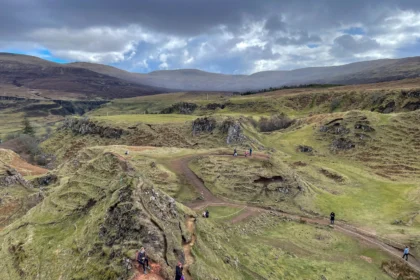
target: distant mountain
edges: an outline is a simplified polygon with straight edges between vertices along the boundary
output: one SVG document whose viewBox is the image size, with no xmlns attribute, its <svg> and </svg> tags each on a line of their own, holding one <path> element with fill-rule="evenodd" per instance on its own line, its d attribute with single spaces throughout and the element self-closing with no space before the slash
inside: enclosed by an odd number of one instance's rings
<svg viewBox="0 0 420 280">
<path fill-rule="evenodd" d="M 51 62 L 30 56 L 5 53 L 0 53 L 0 85 L 12 85 L 18 88 L 22 88 L 30 90 L 41 90 L 56 91 L 63 95 L 67 93 L 74 93 L 81 94 L 89 99 L 96 98 L 108 99 L 113 98 L 121 98 L 155 94 L 169 91 L 169 90 L 148 85 L 143 85 L 137 81 L 136 83 L 100 72 L 96 72 L 82 67 L 74 67 L 70 64 L 60 64 Z M 103 66 L 107 68 L 110 66 Z"/>
<path fill-rule="evenodd" d="M 408 78 L 420 77 L 420 57 L 410 57 L 412 58 L 394 59 L 387 59 L 359 62 L 338 66 L 304 68 L 288 71 L 268 71 L 260 72 L 249 75 L 230 75 L 211 73 L 194 69 L 168 70 L 157 71 L 146 74 L 133 73 L 121 70 L 117 68 L 103 65 L 88 63 L 75 63 L 69 64 L 75 67 L 80 67 L 129 81 L 135 83 L 157 87 L 169 88 L 190 91 L 240 91 L 253 90 L 286 85 L 294 85 L 310 83 L 361 84 L 397 80 Z"/>
<path fill-rule="evenodd" d="M 0 85 L 4 84 L 31 89 L 67 92 L 82 94 L 88 98 L 121 98 L 175 91 L 238 91 L 255 90 L 286 85 L 295 85 L 311 83 L 321 83 L 354 84 L 371 83 L 420 77 L 420 57 L 414 57 L 399 59 L 386 59 L 353 63 L 339 66 L 305 68 L 288 71 L 267 71 L 255 73 L 251 75 L 229 75 L 207 72 L 195 69 L 165 70 L 152 72 L 147 74 L 133 73 L 110 66 L 98 64 L 80 62 L 65 64 L 60 64 L 47 61 L 34 57 L 23 55 L 0 53 Z"/>
</svg>

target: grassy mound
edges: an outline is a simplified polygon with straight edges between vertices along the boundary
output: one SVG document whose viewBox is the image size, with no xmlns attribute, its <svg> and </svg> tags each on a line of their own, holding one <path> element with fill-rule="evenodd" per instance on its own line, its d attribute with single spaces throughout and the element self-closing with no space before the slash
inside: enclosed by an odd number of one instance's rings
<svg viewBox="0 0 420 280">
<path fill-rule="evenodd" d="M 177 261 L 183 258 L 181 239 L 186 233 L 183 227 L 183 208 L 178 207 L 174 200 L 156 189 L 147 180 L 142 178 L 131 165 L 117 155 L 109 152 L 87 151 L 61 167 L 58 172 L 62 176 L 58 183 L 50 188 L 45 199 L 24 216 L 0 232 L 0 254 L 2 261 L 0 265 L 0 279 L 11 279 L 41 277 L 47 279 L 64 277 L 74 279 L 116 279 L 120 277 L 126 278 L 133 273 L 130 258 L 134 258 L 134 250 L 142 246 L 147 248 L 151 261 L 158 263 L 162 266 L 162 273 L 165 278 L 170 276 Z"/>
</svg>

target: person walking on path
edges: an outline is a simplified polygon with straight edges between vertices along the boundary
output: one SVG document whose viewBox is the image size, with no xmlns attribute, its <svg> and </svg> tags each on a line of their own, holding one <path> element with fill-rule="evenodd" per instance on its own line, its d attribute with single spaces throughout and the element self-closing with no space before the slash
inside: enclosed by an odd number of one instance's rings
<svg viewBox="0 0 420 280">
<path fill-rule="evenodd" d="M 402 258 L 406 260 L 407 261 L 408 261 L 409 251 L 409 249 L 407 245 L 404 250 L 404 252 Z"/>
<path fill-rule="evenodd" d="M 145 274 L 147 274 L 146 268 L 150 270 L 151 269 L 149 265 L 148 258 L 145 250 L 143 246 L 140 250 L 140 252 L 137 252 L 137 254 L 136 258 L 139 264 L 142 265 L 144 273 Z"/>
<path fill-rule="evenodd" d="M 182 270 L 183 272 L 183 267 L 181 262 L 178 262 L 178 265 L 176 266 L 175 279 L 176 280 L 181 280 L 181 279 L 183 275 Z"/>
<path fill-rule="evenodd" d="M 237 151 L 235 147 L 233 155 L 234 156 L 236 157 L 237 155 Z"/>
<path fill-rule="evenodd" d="M 249 152 L 249 156 L 252 156 L 252 150 L 253 152 L 252 147 L 250 147 Z"/>
<path fill-rule="evenodd" d="M 335 220 L 335 213 L 333 212 L 331 212 L 330 217 L 330 221 L 331 225 L 333 225 Z"/>
</svg>

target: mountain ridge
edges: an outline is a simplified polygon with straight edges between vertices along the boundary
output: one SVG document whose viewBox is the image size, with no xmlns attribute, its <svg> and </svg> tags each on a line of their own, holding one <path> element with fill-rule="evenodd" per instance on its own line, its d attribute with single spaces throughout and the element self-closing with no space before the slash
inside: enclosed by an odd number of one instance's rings
<svg viewBox="0 0 420 280">
<path fill-rule="evenodd" d="M 385 59 L 356 62 L 344 65 L 312 67 L 289 70 L 278 70 L 257 72 L 249 75 L 234 75 L 208 72 L 197 69 L 158 70 L 148 73 L 139 73 L 131 72 L 112 66 L 86 62 L 75 62 L 63 64 L 47 61 L 37 57 L 17 54 L 0 53 L 0 83 L 14 84 L 16 86 L 22 85 L 30 89 L 58 90 L 85 94 L 89 97 L 112 99 L 179 91 L 224 91 L 241 92 L 288 85 L 296 85 L 313 83 L 340 84 L 349 85 L 382 82 L 420 77 L 420 57 L 411 57 L 396 59 Z"/>
</svg>

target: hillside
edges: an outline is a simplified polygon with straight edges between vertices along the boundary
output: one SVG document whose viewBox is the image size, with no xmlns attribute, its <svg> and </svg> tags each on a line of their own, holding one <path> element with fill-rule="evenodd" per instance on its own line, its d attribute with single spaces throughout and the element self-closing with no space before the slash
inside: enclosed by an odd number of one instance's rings
<svg viewBox="0 0 420 280">
<path fill-rule="evenodd" d="M 17 126 L 16 117 L 26 114 L 37 124 L 34 128 L 42 152 L 55 158 L 48 170 L 28 164 L 11 151 L 0 149 L 0 157 L 7 166 L 0 175 L 0 259 L 0 279 L 15 279 L 39 277 L 45 279 L 173 279 L 176 262 L 183 262 L 185 279 L 223 280 L 272 279 L 319 279 L 336 280 L 378 279 L 416 280 L 420 278 L 420 190 L 420 77 L 390 82 L 323 88 L 296 88 L 246 95 L 236 95 L 224 92 L 179 92 L 119 99 L 83 111 L 88 104 L 71 102 L 72 106 L 40 99 L 37 104 L 27 104 L 28 100 L 6 100 L 10 106 L 3 111 L 5 123 L 0 126 L 0 132 L 13 130 Z M 83 116 L 68 117 L 52 126 L 49 134 L 45 136 L 43 123 L 59 110 L 78 109 Z M 134 260 L 136 249 L 146 247 L 152 267 L 145 276 Z M 411 251 L 407 262 L 401 260 L 401 251 L 408 245 Z M 335 225 L 330 225 L 329 216 L 332 211 L 336 214 Z M 204 210 L 209 210 L 210 218 L 201 217 Z M 14 143 L 11 139 L 1 145 L 8 147 Z M 199 76 L 206 73 L 185 70 Z M 244 154 L 252 148 L 252 157 Z M 239 156 L 232 156 L 235 148 Z"/>
<path fill-rule="evenodd" d="M 295 85 L 311 83 L 355 84 L 383 82 L 420 77 L 420 58 L 416 57 L 397 59 L 387 59 L 359 62 L 338 66 L 305 68 L 287 71 L 268 71 L 260 72 L 249 75 L 229 75 L 206 72 L 194 69 L 166 70 L 152 72 L 147 74 L 133 73 L 110 66 L 98 64 L 80 62 L 64 64 L 59 64 L 28 56 L 3 53 L 0 56 L 0 89 L 9 96 L 16 96 L 36 98 L 48 97 L 53 99 L 80 98 L 88 99 L 98 98 L 107 99 L 132 97 L 174 91 L 238 91 L 255 90 L 286 85 Z"/>
<path fill-rule="evenodd" d="M 35 91 L 37 96 L 53 99 L 66 99 L 67 96 L 74 96 L 85 99 L 103 99 L 122 98 L 160 93 L 168 90 L 160 88 L 156 88 L 138 83 L 133 83 L 114 77 L 78 67 L 73 67 L 66 65 L 50 62 L 37 58 L 29 56 L 0 53 L 0 84 L 3 89 L 2 95 L 13 96 L 8 94 L 10 87 L 12 94 L 18 92 L 21 97 L 28 97 L 24 95 Z"/>
<path fill-rule="evenodd" d="M 146 74 L 131 73 L 113 67 L 89 63 L 72 63 L 70 65 L 87 69 L 126 80 L 130 82 L 175 89 L 191 91 L 207 90 L 208 91 L 238 91 L 255 90 L 286 85 L 294 85 L 310 83 L 324 83 L 351 84 L 372 83 L 397 80 L 419 77 L 420 73 L 420 58 L 416 57 L 411 58 L 395 59 L 387 59 L 370 61 L 358 62 L 340 66 L 320 67 L 315 67 L 299 69 L 288 71 L 268 71 L 255 73 L 251 75 L 228 75 L 206 72 L 193 69 L 167 70 L 157 71 Z"/>
</svg>

